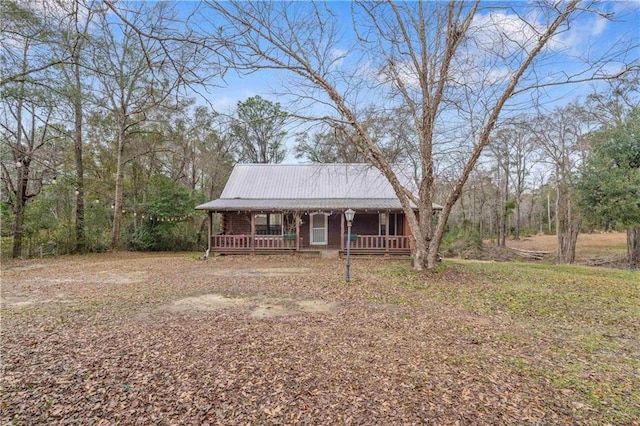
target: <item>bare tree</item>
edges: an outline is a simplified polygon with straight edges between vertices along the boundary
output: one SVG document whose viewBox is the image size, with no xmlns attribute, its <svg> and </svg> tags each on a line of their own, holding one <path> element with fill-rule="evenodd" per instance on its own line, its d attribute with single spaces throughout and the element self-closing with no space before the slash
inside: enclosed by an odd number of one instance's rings
<svg viewBox="0 0 640 426">
<path fill-rule="evenodd" d="M 507 235 L 507 224 L 509 215 L 513 212 L 513 239 L 519 239 L 521 227 L 523 195 L 527 179 L 531 172 L 534 163 L 532 159 L 538 146 L 528 127 L 521 122 L 526 120 L 521 117 L 517 117 L 501 125 L 499 129 L 495 132 L 494 141 L 490 149 L 492 156 L 497 161 L 497 166 L 500 170 L 502 183 L 500 193 L 501 197 L 498 220 L 499 228 L 498 246 L 505 246 L 505 239 Z"/>
<path fill-rule="evenodd" d="M 93 52 L 93 60 L 100 71 L 97 75 L 98 89 L 98 107 L 112 114 L 116 126 L 115 143 L 116 161 L 113 226 L 111 243 L 114 248 L 119 245 L 120 239 L 123 205 L 123 189 L 124 167 L 126 162 L 125 149 L 132 139 L 131 135 L 139 129 L 153 111 L 159 108 L 175 108 L 183 102 L 179 92 L 181 81 L 174 73 L 176 64 L 182 60 L 176 53 L 170 65 L 162 49 L 154 48 L 155 40 L 139 38 L 131 27 L 112 21 L 106 10 L 96 14 L 100 31 Z M 144 20 L 156 19 L 159 23 L 165 19 L 164 10 L 160 7 L 153 9 L 145 8 Z M 136 15 L 136 19 L 143 19 L 143 15 Z"/>
<path fill-rule="evenodd" d="M 594 6 L 574 0 L 555 4 L 544 2 L 529 4 L 520 9 L 490 7 L 482 11 L 480 2 L 375 2 L 352 3 L 353 31 L 347 38 L 331 3 L 205 2 L 190 15 L 207 34 L 197 40 L 208 40 L 237 70 L 250 72 L 267 69 L 289 72 L 284 94 L 295 97 L 302 116 L 351 127 L 351 143 L 387 178 L 399 197 L 413 236 L 413 261 L 415 269 L 434 268 L 438 262 L 438 250 L 451 210 L 483 151 L 491 142 L 491 135 L 501 115 L 530 103 L 530 91 L 544 87 L 611 77 L 605 70 L 606 60 L 590 61 L 571 74 L 564 69 L 548 73 L 542 81 L 534 67 L 537 60 L 552 60 L 562 48 L 561 34 L 570 30 L 572 20 L 590 13 L 602 19 L 611 17 Z M 380 108 L 401 107 L 411 116 L 411 124 L 417 137 L 417 195 L 402 185 L 392 166 L 362 122 L 359 114 L 363 99 L 379 99 Z M 436 188 L 436 161 L 440 170 L 460 166 L 436 223 L 432 220 L 432 205 Z M 623 53 L 629 49 L 617 40 L 607 55 L 623 60 L 625 66 L 615 71 L 619 74 L 638 64 L 628 64 Z"/>
<path fill-rule="evenodd" d="M 0 124 L 2 145 L 10 151 L 7 160 L 1 163 L 4 200 L 10 205 L 15 216 L 12 232 L 13 238 L 12 257 L 16 258 L 22 255 L 23 228 L 25 217 L 25 209 L 28 202 L 38 195 L 45 179 L 55 182 L 55 156 L 51 150 L 57 135 L 52 120 L 55 103 L 48 94 L 38 88 L 34 88 L 21 80 L 11 95 L 3 97 L 2 108 L 4 119 Z M 25 53 L 29 43 L 25 43 Z"/>
<path fill-rule="evenodd" d="M 542 160 L 551 165 L 553 172 L 552 176 L 556 191 L 555 212 L 556 231 L 558 240 L 557 259 L 558 263 L 573 263 L 575 259 L 575 248 L 582 221 L 580 213 L 573 201 L 572 180 L 574 174 L 582 163 L 583 157 L 582 152 L 583 146 L 582 141 L 588 130 L 583 127 L 583 121 L 581 117 L 584 112 L 579 104 L 573 103 L 565 107 L 557 108 L 549 114 L 539 116 L 531 128 L 535 134 L 543 152 Z"/>
<path fill-rule="evenodd" d="M 535 153 L 536 146 L 526 129 L 521 123 L 516 123 L 513 128 L 513 135 L 510 153 L 514 176 L 512 184 L 514 191 L 515 209 L 514 240 L 520 239 L 520 233 L 522 229 L 522 223 L 523 195 L 525 191 L 528 179 L 533 169 L 534 164 L 533 157 Z"/>
<path fill-rule="evenodd" d="M 509 201 L 510 189 L 510 166 L 511 168 L 509 148 L 511 141 L 511 136 L 506 129 L 500 129 L 496 134 L 495 139 L 490 146 L 491 153 L 496 162 L 495 170 L 496 174 L 496 206 L 495 210 L 498 235 L 496 242 L 497 247 L 505 247 L 508 230 L 508 218 L 512 209 Z"/>
<path fill-rule="evenodd" d="M 50 91 L 51 81 L 50 68 L 47 57 L 48 43 L 52 36 L 51 22 L 44 21 L 42 16 L 28 7 L 22 7 L 13 2 L 2 3 L 2 8 L 7 14 L 7 19 L 2 19 L 2 40 L 3 44 L 2 67 L 2 75 L 21 76 L 7 79 L 1 84 L 0 103 L 1 110 L 0 131 L 3 151 L 9 150 L 2 153 L 1 174 L 3 186 L 3 200 L 11 206 L 14 214 L 12 257 L 22 256 L 22 247 L 26 204 L 38 195 L 45 179 L 55 181 L 54 156 L 51 149 L 57 136 L 53 123 L 55 104 L 55 94 Z"/>
<path fill-rule="evenodd" d="M 80 253 L 86 251 L 85 233 L 84 174 L 83 151 L 83 128 L 85 111 L 90 103 L 88 97 L 90 83 L 87 76 L 96 72 L 87 61 L 91 44 L 90 24 L 93 16 L 93 6 L 91 2 L 83 3 L 76 1 L 65 3 L 60 3 L 55 14 L 59 21 L 59 30 L 55 41 L 52 45 L 52 50 L 58 58 L 69 58 L 57 67 L 60 71 L 61 79 L 58 89 L 61 93 L 61 97 L 69 106 L 72 123 L 72 130 L 64 133 L 73 141 L 74 150 L 75 178 L 74 184 L 76 197 L 75 204 L 75 251 Z"/>
<path fill-rule="evenodd" d="M 57 12 L 58 4 L 44 0 L 29 0 L 25 1 L 3 0 L 0 4 L 0 30 L 2 34 L 0 38 L 0 44 L 3 54 L 0 58 L 0 62 L 3 66 L 0 76 L 0 88 L 21 83 L 35 83 L 43 73 L 62 64 L 69 63 L 72 58 L 68 55 L 51 55 L 49 41 L 55 34 L 55 28 L 58 24 L 52 19 L 46 19 L 53 13 Z M 11 66 L 23 61 L 22 52 L 18 47 L 22 38 L 30 38 L 31 42 L 25 66 Z"/>
<path fill-rule="evenodd" d="M 386 110 L 379 109 L 376 105 L 369 105 L 360 112 L 359 120 L 366 129 L 372 140 L 391 164 L 401 165 L 409 165 L 415 168 L 416 137 L 410 124 L 411 118 L 406 112 L 399 108 Z M 352 143 L 352 139 L 358 137 L 350 126 L 335 122 L 324 122 L 319 126 L 314 126 L 314 132 L 299 134 L 295 148 L 296 158 L 305 159 L 312 162 L 329 163 L 337 162 L 348 163 L 359 163 L 367 161 L 365 155 L 359 150 L 358 145 Z"/>
</svg>

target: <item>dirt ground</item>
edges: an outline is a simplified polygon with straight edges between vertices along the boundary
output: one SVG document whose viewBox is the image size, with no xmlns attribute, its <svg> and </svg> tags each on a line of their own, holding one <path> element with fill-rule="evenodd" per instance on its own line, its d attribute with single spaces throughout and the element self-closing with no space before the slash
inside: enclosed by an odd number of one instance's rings
<svg viewBox="0 0 640 426">
<path fill-rule="evenodd" d="M 2 264 L 2 378 L 0 382 L 0 424 L 12 424 L 488 424 L 588 424 L 605 420 L 571 391 L 560 395 L 547 379 L 535 379 L 523 369 L 536 357 L 563 341 L 540 330 L 530 330 L 530 318 L 519 319 L 497 307 L 488 312 L 433 296 L 457 286 L 482 294 L 484 283 L 461 266 L 423 277 L 406 274 L 403 261 L 358 259 L 352 263 L 352 283 L 344 283 L 344 260 L 279 256 L 225 256 L 201 260 L 194 254 L 117 253 L 8 262 Z M 429 291 L 404 285 L 404 277 L 420 280 Z"/>
</svg>

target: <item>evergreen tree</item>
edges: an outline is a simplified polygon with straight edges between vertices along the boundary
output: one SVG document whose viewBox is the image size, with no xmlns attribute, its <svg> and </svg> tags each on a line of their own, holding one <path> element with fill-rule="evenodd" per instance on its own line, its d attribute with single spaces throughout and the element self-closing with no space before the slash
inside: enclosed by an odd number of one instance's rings
<svg viewBox="0 0 640 426">
<path fill-rule="evenodd" d="M 593 134 L 591 151 L 588 157 L 586 166 L 577 184 L 582 210 L 589 219 L 598 224 L 614 223 L 624 226 L 627 230 L 628 265 L 636 269 L 640 264 L 640 109 L 634 108 L 624 121 L 613 126 L 603 128 Z"/>
</svg>

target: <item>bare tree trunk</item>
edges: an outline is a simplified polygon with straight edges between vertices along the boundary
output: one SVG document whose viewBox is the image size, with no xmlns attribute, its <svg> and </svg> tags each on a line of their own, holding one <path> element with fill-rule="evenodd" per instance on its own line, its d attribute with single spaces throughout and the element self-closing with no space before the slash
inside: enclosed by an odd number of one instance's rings
<svg viewBox="0 0 640 426">
<path fill-rule="evenodd" d="M 82 89 L 80 74 L 80 62 L 79 52 L 74 52 L 75 89 L 74 94 L 74 148 L 76 172 L 76 207 L 75 230 L 76 243 L 75 248 L 76 252 L 81 253 L 86 250 L 86 246 L 84 224 L 84 183 L 83 160 L 83 148 L 82 125 L 83 118 Z"/>
<path fill-rule="evenodd" d="M 508 231 L 508 214 L 509 212 L 507 204 L 508 202 L 508 187 L 509 183 L 508 162 L 507 163 L 507 167 L 505 167 L 505 174 L 504 178 L 505 182 L 500 201 L 501 205 L 500 216 L 500 233 L 498 243 L 498 247 L 506 247 L 506 238 Z"/>
<path fill-rule="evenodd" d="M 505 226 L 504 201 L 503 197 L 502 188 L 500 184 L 501 178 L 501 172 L 502 168 L 499 160 L 497 169 L 498 175 L 497 174 L 496 195 L 496 206 L 495 210 L 496 216 L 497 231 L 496 246 L 499 247 L 504 247 L 504 236 Z"/>
<path fill-rule="evenodd" d="M 426 245 L 422 239 L 418 238 L 413 238 L 413 245 L 412 258 L 413 268 L 416 270 L 422 270 L 429 267 L 426 260 L 427 256 L 427 249 Z"/>
<path fill-rule="evenodd" d="M 627 229 L 627 264 L 629 268 L 636 269 L 640 267 L 640 228 L 633 228 Z"/>
<path fill-rule="evenodd" d="M 558 244 L 557 262 L 563 264 L 571 264 L 575 262 L 575 251 L 578 235 L 581 225 L 581 218 L 573 216 L 571 209 L 571 203 L 568 193 L 568 189 L 565 183 L 560 183 L 557 188 L 556 209 L 556 229 Z"/>
<path fill-rule="evenodd" d="M 12 232 L 13 236 L 12 257 L 17 258 L 22 256 L 23 230 L 24 218 L 24 214 L 27 198 L 26 194 L 28 181 L 29 167 L 29 161 L 24 158 L 23 165 L 18 170 L 18 176 L 16 198 L 14 209 L 15 219 Z"/>
<path fill-rule="evenodd" d="M 414 214 L 407 216 L 408 223 L 413 237 L 412 256 L 414 270 L 420 270 L 429 269 L 434 266 L 430 266 L 429 254 L 429 250 L 431 246 L 433 231 L 433 226 L 432 219 L 433 211 L 430 207 L 428 210 L 420 209 L 418 215 Z"/>
<path fill-rule="evenodd" d="M 521 219 L 520 220 L 521 209 L 520 205 L 521 203 L 521 199 L 517 198 L 516 202 L 515 211 L 516 218 L 515 223 L 514 233 L 513 237 L 515 241 L 520 239 L 520 235 Z"/>
<path fill-rule="evenodd" d="M 21 83 L 20 88 L 21 95 L 18 101 L 16 117 L 17 126 L 16 133 L 16 144 L 17 160 L 23 164 L 18 169 L 17 183 L 15 192 L 16 198 L 13 208 L 15 216 L 15 220 L 12 231 L 13 238 L 12 257 L 17 258 L 22 255 L 23 223 L 24 225 L 24 212 L 27 200 L 27 187 L 29 174 L 30 158 L 24 155 L 22 146 L 23 132 L 22 120 L 23 104 L 24 83 Z M 26 54 L 28 49 L 25 45 L 24 53 L 23 68 L 23 73 L 27 68 Z"/>
<path fill-rule="evenodd" d="M 550 190 L 548 190 L 547 193 L 547 214 L 548 226 L 548 230 L 550 233 L 552 228 L 551 215 L 550 194 Z"/>
<path fill-rule="evenodd" d="M 123 203 L 123 155 L 125 139 L 124 123 L 122 121 L 118 134 L 117 148 L 116 171 L 115 190 L 112 235 L 111 247 L 115 249 L 120 245 L 120 239 L 122 215 Z"/>
<path fill-rule="evenodd" d="M 427 260 L 427 268 L 430 269 L 437 267 L 441 260 L 439 253 L 439 249 L 442 238 L 444 234 L 444 225 L 442 228 L 438 227 L 434 235 L 434 239 L 428 247 Z"/>
</svg>

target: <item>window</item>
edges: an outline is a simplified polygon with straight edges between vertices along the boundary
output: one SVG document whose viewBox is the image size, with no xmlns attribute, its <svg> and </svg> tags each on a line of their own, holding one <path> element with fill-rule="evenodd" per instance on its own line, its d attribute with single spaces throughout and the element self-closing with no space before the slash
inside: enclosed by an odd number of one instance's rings
<svg viewBox="0 0 640 426">
<path fill-rule="evenodd" d="M 389 235 L 401 235 L 402 231 L 401 229 L 402 225 L 401 220 L 396 213 L 389 213 Z M 379 235 L 386 235 L 386 213 L 379 213 Z"/>
<path fill-rule="evenodd" d="M 256 235 L 282 235 L 282 214 L 278 213 L 271 213 L 267 214 L 256 214 L 255 217 Z"/>
</svg>

